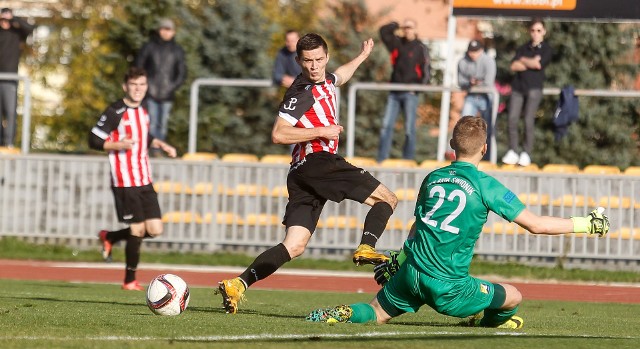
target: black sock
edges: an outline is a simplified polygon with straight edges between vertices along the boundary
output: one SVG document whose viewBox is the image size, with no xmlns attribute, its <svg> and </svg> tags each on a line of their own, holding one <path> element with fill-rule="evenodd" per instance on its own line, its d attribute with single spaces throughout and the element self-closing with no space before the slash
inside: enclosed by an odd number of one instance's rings
<svg viewBox="0 0 640 349">
<path fill-rule="evenodd" d="M 125 277 L 125 283 L 129 283 L 136 280 L 136 270 L 140 259 L 140 255 L 141 245 L 143 238 L 131 235 L 128 236 L 126 245 L 125 250 L 126 268 Z"/>
<path fill-rule="evenodd" d="M 130 227 L 129 227 L 116 231 L 111 231 L 106 234 L 107 240 L 109 241 L 113 244 L 117 243 L 118 241 L 127 239 L 131 235 L 131 231 Z"/>
<path fill-rule="evenodd" d="M 389 204 L 385 202 L 378 202 L 372 206 L 365 219 L 363 232 L 360 244 L 366 244 L 375 247 L 378 240 L 383 233 L 390 216 L 393 214 L 393 210 Z"/>
<path fill-rule="evenodd" d="M 261 253 L 247 269 L 239 276 L 245 283 L 247 287 L 251 286 L 254 283 L 271 275 L 285 263 L 291 260 L 291 258 L 285 246 L 281 243 Z"/>
</svg>

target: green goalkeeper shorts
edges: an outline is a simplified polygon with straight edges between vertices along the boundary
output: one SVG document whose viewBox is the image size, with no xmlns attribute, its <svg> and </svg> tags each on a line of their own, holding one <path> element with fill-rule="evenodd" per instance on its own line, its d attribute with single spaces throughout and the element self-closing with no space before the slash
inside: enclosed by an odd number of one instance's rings
<svg viewBox="0 0 640 349">
<path fill-rule="evenodd" d="M 415 312 L 423 305 L 428 305 L 439 313 L 460 318 L 473 315 L 489 307 L 494 295 L 494 285 L 490 282 L 469 276 L 461 280 L 447 281 L 434 278 L 418 271 L 411 263 L 407 262 L 400 269 L 377 294 L 377 300 L 385 311 L 390 315 L 394 317 L 407 312 Z"/>
</svg>

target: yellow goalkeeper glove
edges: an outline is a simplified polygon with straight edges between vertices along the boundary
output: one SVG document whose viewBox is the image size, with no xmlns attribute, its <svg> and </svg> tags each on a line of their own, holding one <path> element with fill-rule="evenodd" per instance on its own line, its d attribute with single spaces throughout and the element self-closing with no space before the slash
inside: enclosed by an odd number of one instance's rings
<svg viewBox="0 0 640 349">
<path fill-rule="evenodd" d="M 580 233 L 597 234 L 601 237 L 607 234 L 609 231 L 610 226 L 608 217 L 602 213 L 606 210 L 602 207 L 598 207 L 588 215 L 584 217 L 571 217 L 573 224 L 573 233 Z"/>
</svg>

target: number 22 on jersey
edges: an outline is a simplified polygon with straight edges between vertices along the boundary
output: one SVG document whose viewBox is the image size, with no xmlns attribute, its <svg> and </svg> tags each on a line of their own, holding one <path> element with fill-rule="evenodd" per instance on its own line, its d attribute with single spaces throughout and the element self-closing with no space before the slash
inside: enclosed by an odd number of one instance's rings
<svg viewBox="0 0 640 349">
<path fill-rule="evenodd" d="M 454 189 L 448 196 L 443 186 L 435 185 L 429 192 L 429 198 L 437 197 L 437 201 L 430 211 L 425 214 L 421 219 L 424 223 L 431 226 L 454 234 L 458 234 L 460 229 L 458 227 L 451 225 L 451 222 L 462 213 L 466 205 L 466 195 L 461 189 Z M 454 202 L 457 197 L 458 199 L 458 204 L 455 210 L 450 213 L 440 222 L 431 218 L 439 209 L 447 209 L 442 207 L 444 201 Z"/>
</svg>

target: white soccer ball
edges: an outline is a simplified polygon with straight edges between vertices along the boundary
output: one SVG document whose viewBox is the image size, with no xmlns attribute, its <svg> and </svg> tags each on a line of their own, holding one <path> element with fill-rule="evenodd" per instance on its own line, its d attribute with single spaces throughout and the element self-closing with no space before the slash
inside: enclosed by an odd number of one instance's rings
<svg viewBox="0 0 640 349">
<path fill-rule="evenodd" d="M 188 286 L 182 278 L 172 274 L 163 274 L 154 278 L 150 283 L 147 289 L 147 305 L 154 314 L 160 315 L 173 316 L 181 314 L 188 306 L 190 295 Z"/>
</svg>

